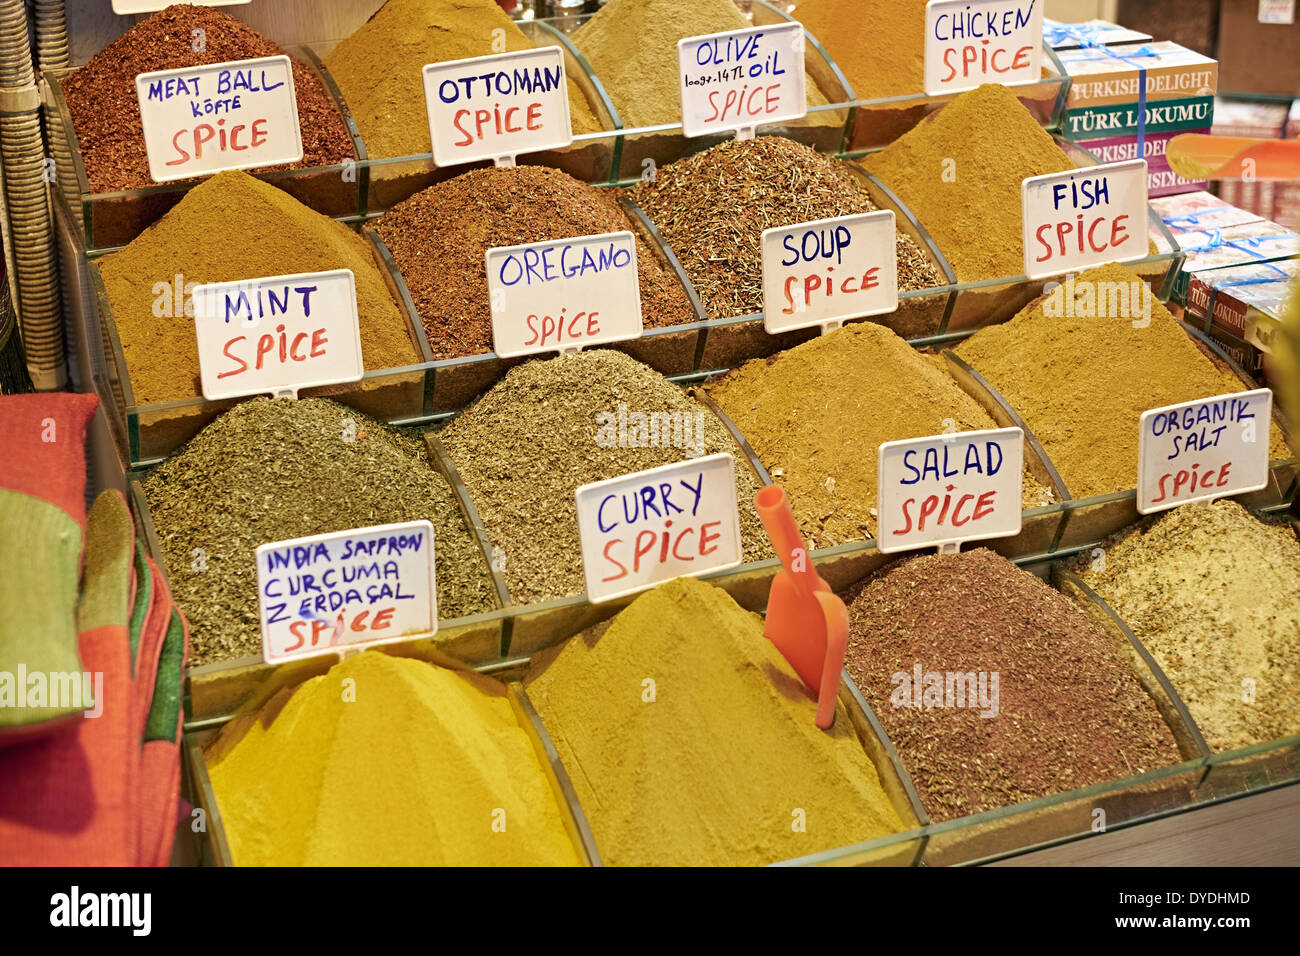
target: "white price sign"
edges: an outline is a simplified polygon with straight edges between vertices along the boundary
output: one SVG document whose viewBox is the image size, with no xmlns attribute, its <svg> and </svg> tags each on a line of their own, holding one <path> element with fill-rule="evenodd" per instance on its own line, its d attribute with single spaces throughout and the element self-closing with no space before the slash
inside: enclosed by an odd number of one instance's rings
<svg viewBox="0 0 1300 956">
<path fill-rule="evenodd" d="M 1031 279 L 1058 275 L 1106 263 L 1134 261 L 1148 256 L 1147 193 L 1147 161 L 1132 160 L 1027 178 L 1022 182 L 1022 233 L 1025 275 Z"/>
<path fill-rule="evenodd" d="M 135 81 L 151 178 L 156 182 L 167 182 L 228 170 L 256 168 L 301 161 L 303 148 L 291 62 L 287 55 L 138 74 Z"/>
<path fill-rule="evenodd" d="M 563 50 L 558 47 L 543 48 L 427 64 L 422 72 L 434 162 L 442 167 L 484 160 L 511 160 L 519 154 L 569 146 L 573 139 Z"/>
<path fill-rule="evenodd" d="M 877 549 L 885 553 L 1015 535 L 1021 530 L 1024 434 L 1020 427 L 960 432 L 884 443 L 879 446 Z"/>
<path fill-rule="evenodd" d="M 693 577 L 740 565 L 743 553 L 736 497 L 735 462 L 729 453 L 720 453 L 582 486 L 576 491 L 576 505 L 588 600 L 595 604 L 640 591 L 677 577 Z"/>
<path fill-rule="evenodd" d="M 973 89 L 984 83 L 1010 85 L 1040 81 L 1043 40 L 1043 4 L 1038 0 L 931 0 L 926 6 L 926 31 L 924 41 L 924 92 L 931 94 L 953 93 Z"/>
<path fill-rule="evenodd" d="M 256 553 L 263 656 L 266 663 L 339 652 L 341 648 L 395 642 L 436 633 L 437 621 L 433 525 L 424 520 L 329 533 L 261 545 Z"/>
<path fill-rule="evenodd" d="M 847 319 L 887 313 L 898 309 L 896 223 L 893 211 L 884 210 L 767 229 L 761 237 L 765 329 L 772 334 L 805 327 L 838 325 Z"/>
<path fill-rule="evenodd" d="M 255 394 L 295 395 L 299 389 L 359 380 L 364 375 L 354 274 L 348 269 L 198 285 L 193 294 L 195 328 L 203 396 L 212 400 Z"/>
<path fill-rule="evenodd" d="M 158 12 L 173 4 L 168 0 L 111 0 L 111 8 L 114 14 L 127 15 Z M 238 5 L 246 5 L 252 0 L 192 0 L 194 5 L 214 7 Z"/>
<path fill-rule="evenodd" d="M 1140 418 L 1137 508 L 1143 514 L 1166 510 L 1185 503 L 1205 501 L 1263 488 L 1268 484 L 1272 391 L 1265 389 L 1229 394 L 1148 410 Z"/>
<path fill-rule="evenodd" d="M 485 255 L 491 308 L 494 350 L 501 357 L 577 349 L 584 346 L 636 338 L 642 334 L 643 326 L 635 239 L 630 230 L 507 247 L 489 248 Z"/>
<path fill-rule="evenodd" d="M 678 42 L 679 73 L 684 135 L 691 137 L 802 118 L 807 112 L 803 27 L 796 22 L 685 38 Z"/>
</svg>

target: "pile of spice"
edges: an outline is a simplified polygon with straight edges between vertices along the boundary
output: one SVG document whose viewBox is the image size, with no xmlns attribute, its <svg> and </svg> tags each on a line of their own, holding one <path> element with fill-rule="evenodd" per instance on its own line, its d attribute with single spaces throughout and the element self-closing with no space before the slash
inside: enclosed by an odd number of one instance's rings
<svg viewBox="0 0 1300 956">
<path fill-rule="evenodd" d="M 818 41 L 840 68 L 856 99 L 874 99 L 922 93 L 924 82 L 925 0 L 802 0 L 792 14 Z M 851 26 L 854 22 L 871 25 L 869 29 Z"/>
<path fill-rule="evenodd" d="M 607 625 L 536 656 L 524 683 L 571 777 L 604 862 L 616 865 L 764 865 L 887 835 L 904 829 L 842 705 L 829 732 L 815 725 L 816 702 L 775 647 L 764 636 L 762 618 L 742 609 L 721 589 L 693 579 L 676 579 L 641 595 Z"/>
<path fill-rule="evenodd" d="M 1074 164 L 1008 88 L 989 84 L 961 94 L 883 150 L 863 158 L 863 166 L 889 186 L 928 231 L 962 282 L 1024 273 L 1021 213 L 1022 181 L 1028 177 L 1074 169 Z"/>
<path fill-rule="evenodd" d="M 981 330 L 955 349 L 958 355 L 980 372 L 1012 405 L 1040 441 L 1072 496 L 1082 498 L 1133 488 L 1136 482 L 1140 415 L 1148 409 L 1243 390 L 1247 387 L 1229 369 L 1216 366 L 1135 274 L 1118 265 L 1110 264 L 1086 271 L 1027 306 L 1009 322 Z M 1278 428 L 1272 428 L 1272 460 L 1290 457 Z"/>
<path fill-rule="evenodd" d="M 846 666 L 898 751 L 932 820 L 939 822 L 1167 766 L 1181 759 L 1173 734 L 1110 635 L 1071 600 L 994 552 L 979 549 L 967 552 L 926 555 L 890 565 L 861 585 L 849 603 L 850 635 Z"/>
<path fill-rule="evenodd" d="M 678 73 L 678 42 L 685 38 L 749 28 L 753 26 L 731 0 L 610 0 L 600 11 L 574 33 L 571 39 L 603 85 L 625 128 L 681 123 L 680 79 Z M 809 107 L 824 105 L 828 102 L 811 76 L 806 78 L 806 96 Z M 807 122 L 832 124 L 843 119 L 832 112 L 812 115 Z"/>
<path fill-rule="evenodd" d="M 255 551 L 260 544 L 375 525 L 429 519 L 435 528 L 438 617 L 449 619 L 486 610 L 495 604 L 494 592 L 480 549 L 466 527 L 452 490 L 429 462 L 424 442 L 401 434 L 353 410 L 324 399 L 257 399 L 243 402 L 211 423 L 177 454 L 146 476 L 143 487 L 166 561 L 173 595 L 191 623 L 192 663 L 197 665 L 261 653 Z"/>
<path fill-rule="evenodd" d="M 1105 562 L 1091 561 L 1078 572 L 1127 623 L 1170 678 L 1213 751 L 1225 751 L 1300 733 L 1300 542 L 1287 526 L 1262 523 L 1236 502 L 1224 500 L 1198 505 L 1183 505 L 1125 532 L 1105 550 Z"/>
<path fill-rule="evenodd" d="M 273 56 L 286 55 L 284 50 L 235 18 L 206 6 L 179 4 L 169 6 L 131 28 L 63 81 L 63 88 L 91 190 L 101 192 L 140 188 L 155 185 L 150 175 L 135 84 L 137 74 Z M 328 166 L 356 157 L 344 118 L 314 73 L 305 64 L 291 60 L 303 145 L 303 159 L 289 168 Z"/>
<path fill-rule="evenodd" d="M 136 402 L 143 405 L 202 394 L 191 298 L 180 290 L 198 284 L 343 269 L 354 272 L 364 365 L 367 370 L 404 367 L 421 361 L 404 316 L 393 298 L 370 243 L 343 224 L 311 210 L 286 193 L 241 171 L 221 172 L 193 188 L 170 212 L 121 250 L 98 261 L 126 361 Z"/>
<path fill-rule="evenodd" d="M 539 166 L 476 169 L 421 191 L 383 214 L 374 224 L 405 279 L 436 359 L 450 359 L 492 351 L 492 329 L 485 263 L 486 249 L 634 229 L 611 191 L 594 188 L 561 171 Z M 695 321 L 695 313 L 682 285 L 638 237 L 637 256 L 644 325 L 651 328 Z"/>
<path fill-rule="evenodd" d="M 887 328 L 862 322 L 811 340 L 770 358 L 750 361 L 709 387 L 709 394 L 740 429 L 776 483 L 785 488 L 800 527 L 812 546 L 818 548 L 874 537 L 879 443 L 938 434 L 950 429 L 964 431 L 998 427 L 989 414 L 950 377 L 941 357 L 919 353 Z M 1052 494 L 1027 472 L 1024 478 L 1024 505 L 1029 509 L 1050 503 Z"/>
<path fill-rule="evenodd" d="M 336 81 L 372 158 L 390 158 L 432 152 L 421 70 L 426 64 L 534 49 L 534 45 L 494 0 L 388 0 L 365 24 L 338 45 L 323 61 Z M 574 78 L 567 78 L 573 134 L 596 132 L 601 127 Z"/>
<path fill-rule="evenodd" d="M 505 576 L 514 602 L 537 602 L 584 593 L 585 587 L 574 497 L 579 486 L 709 454 L 728 452 L 735 457 L 738 507 L 746 562 L 772 557 L 771 549 L 752 502 L 758 486 L 744 455 L 721 422 L 704 407 L 658 373 L 623 354 L 607 350 L 592 350 L 517 366 L 438 435 L 459 471 L 493 544 L 502 551 Z"/>
<path fill-rule="evenodd" d="M 326 673 L 272 698 L 258 713 L 236 716 L 205 751 L 210 777 L 234 863 L 243 866 L 387 866 L 402 865 L 501 866 L 578 865 L 582 862 L 564 827 L 563 814 L 526 730 L 519 724 L 503 685 L 487 677 L 370 651 L 343 660 Z"/>
<path fill-rule="evenodd" d="M 676 254 L 703 301 L 708 318 L 721 318 L 763 311 L 761 233 L 768 228 L 876 210 L 862 181 L 841 163 L 785 137 L 765 136 L 749 140 L 729 140 L 660 169 L 654 179 L 635 184 L 628 193 L 646 212 Z M 901 230 L 897 237 L 899 291 L 936 286 L 943 281 L 930 260 Z"/>
</svg>

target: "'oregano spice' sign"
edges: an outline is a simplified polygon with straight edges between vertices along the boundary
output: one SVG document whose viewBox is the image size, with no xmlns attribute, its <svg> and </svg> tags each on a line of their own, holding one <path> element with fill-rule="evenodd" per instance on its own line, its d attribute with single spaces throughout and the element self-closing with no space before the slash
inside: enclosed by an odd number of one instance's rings
<svg viewBox="0 0 1300 956">
<path fill-rule="evenodd" d="M 195 328 L 203 397 L 211 400 L 265 393 L 296 396 L 298 389 L 359 380 L 364 374 L 354 276 L 350 269 L 198 285 L 193 294 Z"/>
<path fill-rule="evenodd" d="M 502 358 L 551 351 L 571 351 L 585 346 L 640 337 L 643 327 L 635 238 L 629 230 L 491 249 L 485 253 L 492 321 L 494 351 Z"/>
<path fill-rule="evenodd" d="M 1147 197 L 1147 161 L 1132 160 L 1025 178 L 1022 184 L 1022 233 L 1025 275 L 1031 279 L 1058 275 L 1107 263 L 1134 261 L 1148 256 Z"/>
<path fill-rule="evenodd" d="M 427 64 L 422 71 L 434 163 L 441 167 L 490 159 L 501 165 L 513 165 L 518 154 L 565 147 L 573 141 L 564 54 L 558 46 Z"/>
<path fill-rule="evenodd" d="M 732 454 L 722 453 L 651 469 L 578 487 L 576 505 L 588 601 L 596 604 L 640 591 L 676 577 L 692 577 L 740 565 L 743 554 L 736 497 L 735 463 Z"/>
<path fill-rule="evenodd" d="M 804 65 L 804 33 L 800 23 L 787 23 L 685 38 L 678 42 L 679 72 L 684 134 L 690 137 L 731 130 L 750 129 L 758 125 L 797 119 L 806 115 L 806 85 Z"/>
<path fill-rule="evenodd" d="M 1008 85 L 1038 81 L 1041 77 L 1043 34 L 1043 4 L 1038 0 L 931 0 L 926 6 L 926 30 L 924 42 L 924 91 L 928 94 L 950 93 L 973 89 L 984 83 Z"/>
<path fill-rule="evenodd" d="M 1018 534 L 1022 526 L 1023 431 L 1016 427 L 950 433 L 915 439 L 886 442 L 879 445 L 877 549 L 886 553 Z"/>
<path fill-rule="evenodd" d="M 157 182 L 168 182 L 225 170 L 246 169 L 301 161 L 303 147 L 290 57 L 277 56 L 138 74 L 135 81 L 151 178 Z"/>
<path fill-rule="evenodd" d="M 1143 514 L 1161 511 L 1186 503 L 1211 500 L 1265 487 L 1268 483 L 1272 392 L 1268 388 L 1219 396 L 1147 410 L 1140 419 L 1137 509 Z"/>
<path fill-rule="evenodd" d="M 437 619 L 433 525 L 428 519 L 323 534 L 261 545 L 256 554 L 263 656 L 266 663 L 339 652 L 343 648 L 394 642 L 436 633 Z"/>
<path fill-rule="evenodd" d="M 761 239 L 765 331 L 773 334 L 794 329 L 820 325 L 829 330 L 847 319 L 892 312 L 898 308 L 896 221 L 892 210 L 881 211 L 814 221 L 764 230 Z"/>
</svg>

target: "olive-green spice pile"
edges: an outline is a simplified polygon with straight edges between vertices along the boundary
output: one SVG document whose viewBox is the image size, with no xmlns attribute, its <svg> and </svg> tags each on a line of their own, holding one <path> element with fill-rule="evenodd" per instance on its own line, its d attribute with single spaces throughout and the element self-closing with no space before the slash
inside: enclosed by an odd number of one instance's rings
<svg viewBox="0 0 1300 956">
<path fill-rule="evenodd" d="M 262 544 L 352 528 L 425 519 L 434 523 L 439 618 L 448 619 L 485 610 L 496 602 L 482 554 L 465 525 L 451 489 L 429 462 L 423 441 L 403 435 L 351 409 L 325 399 L 258 399 L 241 403 L 216 420 L 144 480 L 144 491 L 162 545 L 174 598 L 191 623 L 191 664 L 199 665 L 261 653 L 255 551 Z"/>
</svg>

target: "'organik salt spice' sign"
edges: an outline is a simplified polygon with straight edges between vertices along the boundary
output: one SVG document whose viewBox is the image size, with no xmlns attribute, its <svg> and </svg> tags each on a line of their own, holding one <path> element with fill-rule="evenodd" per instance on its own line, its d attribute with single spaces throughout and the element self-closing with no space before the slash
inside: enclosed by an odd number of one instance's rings
<svg viewBox="0 0 1300 956">
<path fill-rule="evenodd" d="M 693 577 L 740 565 L 743 553 L 736 499 L 735 464 L 731 454 L 722 453 L 581 486 L 575 495 L 588 601 L 598 603 L 635 593 L 676 577 Z"/>
<path fill-rule="evenodd" d="M 765 330 L 771 334 L 812 326 L 821 326 L 827 332 L 847 319 L 887 313 L 898 309 L 897 254 L 894 212 L 884 210 L 869 213 L 821 220 L 764 230 L 761 241 Z"/>
<path fill-rule="evenodd" d="M 340 652 L 344 648 L 395 642 L 436 633 L 437 623 L 433 525 L 426 520 L 343 531 L 266 544 L 257 549 L 259 608 L 264 659 L 267 663 Z"/>
<path fill-rule="evenodd" d="M 203 397 L 211 400 L 265 393 L 296 396 L 299 389 L 360 380 L 364 374 L 354 276 L 350 269 L 198 285 L 193 294 L 195 328 Z"/>
<path fill-rule="evenodd" d="M 558 46 L 427 64 L 422 72 L 434 162 L 442 167 L 490 159 L 501 165 L 513 165 L 518 154 L 565 147 L 572 142 L 571 117 L 563 52 Z"/>
<path fill-rule="evenodd" d="M 156 182 L 167 182 L 227 170 L 246 169 L 300 161 L 304 155 L 290 57 L 282 55 L 255 59 L 138 74 L 135 81 L 151 178 Z"/>
<path fill-rule="evenodd" d="M 1224 395 L 1148 410 L 1140 418 L 1137 508 L 1143 514 L 1166 510 L 1185 503 L 1205 501 L 1263 488 L 1268 484 L 1272 392 L 1268 388 Z"/>
<path fill-rule="evenodd" d="M 584 346 L 636 338 L 642 334 L 643 326 L 635 239 L 630 230 L 514 246 L 489 248 L 485 254 L 492 320 L 494 351 L 501 357 L 556 351 L 574 351 Z"/>
<path fill-rule="evenodd" d="M 1021 528 L 1023 472 L 1023 432 L 1019 427 L 961 432 L 883 443 L 879 447 L 877 549 L 886 553 L 1018 534 Z"/>
<path fill-rule="evenodd" d="M 685 38 L 678 42 L 679 76 L 684 134 L 690 137 L 797 119 L 807 114 L 803 27 L 796 22 Z"/>
<path fill-rule="evenodd" d="M 931 0 L 926 7 L 926 30 L 924 42 L 924 91 L 928 94 L 950 93 L 973 89 L 984 83 L 1007 85 L 1039 81 L 1041 74 L 1043 23 L 1043 7 L 1040 0 Z"/>
<path fill-rule="evenodd" d="M 1106 263 L 1135 261 L 1148 255 L 1147 198 L 1147 165 L 1145 160 L 1133 160 L 1026 178 L 1022 184 L 1022 234 L 1025 274 L 1030 279 L 1059 275 Z"/>
</svg>

